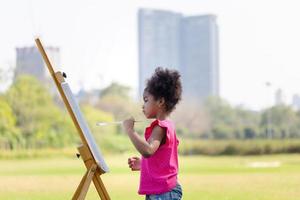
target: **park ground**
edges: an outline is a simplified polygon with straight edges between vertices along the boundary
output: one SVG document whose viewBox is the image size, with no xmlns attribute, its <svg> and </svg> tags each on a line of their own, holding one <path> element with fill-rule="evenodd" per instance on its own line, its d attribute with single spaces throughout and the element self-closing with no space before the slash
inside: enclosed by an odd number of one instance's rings
<svg viewBox="0 0 300 200">
<path fill-rule="evenodd" d="M 254 156 L 180 156 L 180 172 L 179 179 L 183 188 L 184 196 L 183 200 L 291 200 L 299 200 L 300 194 L 300 154 L 282 154 L 278 155 Z M 59 200 L 71 199 L 72 195 L 76 189 L 79 182 L 82 176 L 85 172 L 85 167 L 81 160 L 75 157 L 61 157 L 40 158 L 12 159 L 4 159 L 0 160 L 0 199 L 19 200 L 48 200 L 52 199 Z M 139 178 L 139 173 L 130 171 L 127 165 L 128 154 L 121 155 L 106 155 L 105 159 L 110 168 L 110 172 L 101 176 L 104 183 L 110 195 L 111 199 L 122 200 L 140 200 L 145 199 L 141 196 L 137 195 L 137 191 Z M 86 199 L 100 199 L 93 185 L 90 188 Z"/>
</svg>

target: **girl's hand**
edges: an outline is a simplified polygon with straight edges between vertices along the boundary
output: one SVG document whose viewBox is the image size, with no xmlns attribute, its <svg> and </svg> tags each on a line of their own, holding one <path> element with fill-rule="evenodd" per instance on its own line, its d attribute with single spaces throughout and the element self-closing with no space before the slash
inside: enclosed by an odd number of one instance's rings
<svg viewBox="0 0 300 200">
<path fill-rule="evenodd" d="M 134 131 L 134 123 L 135 121 L 133 117 L 130 118 L 123 121 L 123 126 L 126 132 L 129 133 L 133 131 Z"/>
<path fill-rule="evenodd" d="M 140 170 L 140 168 L 141 162 L 139 157 L 130 157 L 132 158 L 128 158 L 128 162 L 129 168 L 131 168 L 132 171 L 136 171 Z"/>
</svg>

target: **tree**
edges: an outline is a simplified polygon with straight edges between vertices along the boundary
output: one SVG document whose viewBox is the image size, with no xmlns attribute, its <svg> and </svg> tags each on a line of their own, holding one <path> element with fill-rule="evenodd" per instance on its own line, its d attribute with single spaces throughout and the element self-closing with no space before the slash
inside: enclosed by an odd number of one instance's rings
<svg viewBox="0 0 300 200">
<path fill-rule="evenodd" d="M 224 139 L 233 138 L 242 139 L 246 138 L 248 139 L 252 138 L 257 135 L 258 135 L 259 131 L 259 126 L 260 116 L 258 112 L 251 111 L 247 110 L 240 106 L 236 107 L 232 107 L 228 102 L 223 99 L 219 97 L 210 97 L 205 100 L 204 106 L 209 117 L 211 122 L 211 128 L 214 138 L 220 138 Z"/>
<path fill-rule="evenodd" d="M 43 147 L 47 146 L 54 147 L 61 147 L 74 141 L 75 131 L 74 127 L 71 122 L 70 118 L 55 105 L 51 96 L 47 89 L 42 86 L 40 82 L 33 77 L 29 76 L 20 76 L 9 89 L 6 94 L 6 98 L 16 117 L 16 124 L 20 131 L 26 143 L 26 148 L 35 147 Z"/>
<path fill-rule="evenodd" d="M 279 138 L 294 137 L 298 137 L 300 136 L 299 129 L 300 120 L 297 114 L 290 106 L 282 105 L 277 105 L 279 106 L 274 106 L 263 111 L 262 114 L 261 124 L 261 128 L 266 130 L 269 122 L 270 127 L 272 131 L 272 138 Z"/>
<path fill-rule="evenodd" d="M 101 98 L 103 98 L 107 96 L 117 96 L 127 99 L 131 98 L 129 96 L 130 88 L 126 86 L 113 82 L 113 83 L 106 88 L 101 91 Z"/>
<path fill-rule="evenodd" d="M 114 126 L 110 126 L 96 127 L 96 123 L 99 122 L 110 122 L 114 121 L 114 118 L 112 114 L 105 112 L 99 109 L 93 107 L 89 105 L 82 105 L 82 110 L 88 123 L 91 130 L 94 134 L 101 135 L 110 134 L 108 135 L 115 134 L 116 132 L 116 127 Z"/>
<path fill-rule="evenodd" d="M 204 105 L 204 107 L 210 120 L 210 125 L 213 137 L 217 139 L 221 139 L 234 138 L 235 136 L 235 132 L 240 130 L 241 129 L 240 124 L 237 124 L 237 118 L 236 113 L 235 113 L 233 108 L 231 107 L 229 103 L 219 97 L 209 97 L 205 100 Z"/>
<path fill-rule="evenodd" d="M 16 148 L 21 139 L 20 135 L 20 131 L 17 129 L 16 124 L 16 117 L 15 117 L 11 108 L 8 103 L 7 103 L 3 97 L 0 97 L 0 148 L 11 149 L 12 149 Z"/>
<path fill-rule="evenodd" d="M 137 119 L 142 119 L 143 116 L 141 110 L 141 106 L 140 106 L 130 98 L 129 92 L 130 92 L 129 88 L 115 83 L 112 83 L 111 85 L 106 88 L 102 90 L 99 100 L 99 101 L 96 105 L 97 108 L 105 112 L 112 113 L 114 118 L 118 121 L 124 120 L 125 119 L 131 116 L 135 117 Z M 117 132 L 122 132 L 122 131 L 119 125 L 118 128 Z"/>
<path fill-rule="evenodd" d="M 236 115 L 237 119 L 236 118 L 237 122 L 235 123 L 239 124 L 239 131 L 241 131 L 239 136 L 237 136 L 235 137 L 241 139 L 243 138 L 248 139 L 252 139 L 255 137 L 259 136 L 260 132 L 259 129 L 260 117 L 261 119 L 260 114 L 259 112 L 247 110 L 242 107 L 236 107 L 235 110 Z"/>
<path fill-rule="evenodd" d="M 245 134 L 245 139 L 253 139 L 256 135 L 256 133 L 253 129 L 248 127 L 249 128 L 245 128 L 244 130 Z"/>
<path fill-rule="evenodd" d="M 177 133 L 178 133 L 186 137 L 200 138 L 199 137 L 205 138 L 209 137 L 206 133 L 210 131 L 210 120 L 203 106 L 194 102 L 180 102 L 180 103 L 176 108 L 172 114 L 171 116 L 175 122 L 176 123 Z"/>
</svg>

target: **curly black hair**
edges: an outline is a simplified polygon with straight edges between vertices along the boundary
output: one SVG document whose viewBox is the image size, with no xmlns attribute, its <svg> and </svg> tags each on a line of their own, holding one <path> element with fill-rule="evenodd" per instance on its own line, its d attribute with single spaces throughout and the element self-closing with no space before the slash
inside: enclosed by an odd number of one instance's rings
<svg viewBox="0 0 300 200">
<path fill-rule="evenodd" d="M 169 69 L 164 69 L 161 67 L 157 67 L 154 73 L 151 78 L 147 80 L 146 84 L 146 88 L 144 90 L 148 92 L 157 100 L 161 98 L 164 98 L 165 102 L 165 108 L 166 112 L 172 112 L 175 108 L 176 104 L 181 100 L 182 88 L 182 86 L 180 78 L 181 77 L 178 71 Z"/>
</svg>

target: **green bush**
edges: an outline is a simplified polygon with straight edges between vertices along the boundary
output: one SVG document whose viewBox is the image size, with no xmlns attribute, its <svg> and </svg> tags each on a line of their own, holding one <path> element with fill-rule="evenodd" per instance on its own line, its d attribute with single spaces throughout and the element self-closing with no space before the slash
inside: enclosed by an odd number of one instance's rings
<svg viewBox="0 0 300 200">
<path fill-rule="evenodd" d="M 203 154 L 204 155 L 258 155 L 268 154 L 291 153 L 300 153 L 300 140 L 202 140 L 180 139 L 179 153 L 185 155 Z"/>
</svg>

